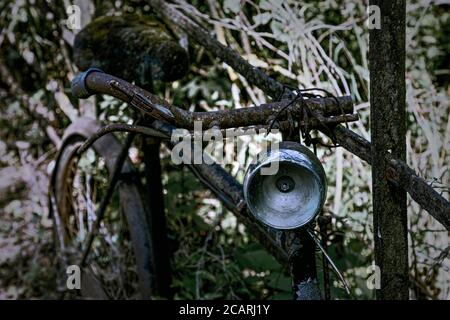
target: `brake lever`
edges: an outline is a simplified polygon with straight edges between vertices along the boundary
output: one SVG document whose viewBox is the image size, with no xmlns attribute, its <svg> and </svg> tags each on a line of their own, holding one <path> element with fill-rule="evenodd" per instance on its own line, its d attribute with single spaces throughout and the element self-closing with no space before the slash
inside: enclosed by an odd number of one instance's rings
<svg viewBox="0 0 450 320">
<path fill-rule="evenodd" d="M 112 80 L 108 83 L 112 88 L 119 91 L 123 94 L 128 98 L 128 103 L 147 114 L 156 119 L 172 123 L 175 119 L 175 117 L 171 111 L 167 108 L 161 105 L 154 103 L 142 94 L 133 92 L 125 88 L 116 80 Z"/>
</svg>

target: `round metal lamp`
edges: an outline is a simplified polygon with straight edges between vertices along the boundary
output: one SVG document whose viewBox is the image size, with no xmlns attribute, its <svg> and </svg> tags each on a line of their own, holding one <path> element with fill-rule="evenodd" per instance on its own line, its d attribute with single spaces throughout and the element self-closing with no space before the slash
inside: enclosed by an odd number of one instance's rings
<svg viewBox="0 0 450 320">
<path fill-rule="evenodd" d="M 297 142 L 279 142 L 279 148 L 263 153 L 258 156 L 259 161 L 248 168 L 244 181 L 244 195 L 250 212 L 260 221 L 267 225 L 277 229 L 295 229 L 308 223 L 317 215 L 325 202 L 327 187 L 325 172 L 318 158 L 307 148 Z"/>
</svg>

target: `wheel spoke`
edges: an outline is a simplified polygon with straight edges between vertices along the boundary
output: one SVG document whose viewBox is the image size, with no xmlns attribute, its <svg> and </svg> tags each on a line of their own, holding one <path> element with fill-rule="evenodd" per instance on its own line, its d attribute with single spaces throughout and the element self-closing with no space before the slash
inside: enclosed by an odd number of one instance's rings
<svg viewBox="0 0 450 320">
<path fill-rule="evenodd" d="M 105 213 L 107 206 L 111 199 L 116 185 L 119 179 L 122 170 L 123 164 L 128 155 L 128 151 L 136 135 L 135 133 L 129 133 L 125 144 L 116 160 L 114 168 L 109 182 L 107 191 L 104 197 L 101 202 L 92 230 L 89 232 L 86 245 L 84 249 L 80 264 L 82 267 L 86 261 L 88 255 L 95 235 L 99 227 Z"/>
</svg>

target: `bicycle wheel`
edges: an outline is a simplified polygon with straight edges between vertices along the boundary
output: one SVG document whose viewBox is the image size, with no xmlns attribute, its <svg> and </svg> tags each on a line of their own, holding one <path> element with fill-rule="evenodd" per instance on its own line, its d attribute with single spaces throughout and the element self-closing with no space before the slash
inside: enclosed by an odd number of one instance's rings
<svg viewBox="0 0 450 320">
<path fill-rule="evenodd" d="M 151 271 L 152 259 L 149 230 L 147 222 L 147 212 L 141 196 L 140 184 L 132 179 L 118 181 L 114 195 L 102 220 L 91 247 L 90 253 L 82 270 L 81 289 L 77 294 L 83 297 L 98 299 L 150 298 L 153 280 Z M 80 118 L 67 128 L 52 177 L 52 189 L 54 204 L 53 215 L 59 260 L 63 268 L 61 272 L 64 276 L 67 266 L 79 263 L 87 237 L 96 219 L 96 213 L 100 202 L 105 193 L 116 160 L 122 149 L 120 142 L 111 134 L 102 137 L 82 156 L 77 155 L 77 148 L 90 136 L 101 127 L 94 119 Z M 132 164 L 127 159 L 122 168 L 122 174 L 133 172 Z"/>
</svg>

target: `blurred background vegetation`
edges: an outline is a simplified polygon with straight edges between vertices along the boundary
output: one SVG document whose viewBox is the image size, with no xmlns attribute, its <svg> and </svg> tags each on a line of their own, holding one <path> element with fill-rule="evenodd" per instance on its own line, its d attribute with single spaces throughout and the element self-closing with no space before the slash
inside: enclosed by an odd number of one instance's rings
<svg viewBox="0 0 450 320">
<path fill-rule="evenodd" d="M 127 106 L 110 97 L 100 96 L 81 102 L 72 97 L 68 88 L 72 78 L 78 71 L 72 61 L 72 45 L 77 30 L 69 30 L 65 23 L 67 5 L 76 4 L 82 9 L 82 27 L 98 14 L 119 15 L 125 13 L 150 14 L 152 9 L 141 0 L 96 1 L 30 0 L 0 0 L 0 298 L 56 298 L 56 274 L 53 244 L 46 192 L 54 156 L 65 128 L 79 115 L 88 115 L 106 122 L 129 122 L 131 113 Z M 360 119 L 350 127 L 370 141 L 369 114 L 368 30 L 365 25 L 367 1 L 349 0 L 301 1 L 254 0 L 190 1 L 174 0 L 175 4 L 186 14 L 209 30 L 223 43 L 234 48 L 253 64 L 284 83 L 303 88 L 320 87 L 338 95 L 352 95 Z M 176 298 L 199 299 L 291 299 L 290 280 L 277 262 L 259 245 L 209 191 L 205 190 L 186 169 L 171 164 L 167 151 L 162 150 L 166 207 L 173 254 L 174 286 Z M 408 164 L 448 199 L 450 154 L 449 62 L 450 42 L 450 1 L 412 0 L 407 3 L 407 93 L 408 125 L 407 142 Z M 329 187 L 326 211 L 332 215 L 332 235 L 330 239 L 330 254 L 350 284 L 353 298 L 373 299 L 375 293 L 367 288 L 366 281 L 373 270 L 373 238 L 371 206 L 371 173 L 368 165 L 342 148 L 330 150 L 321 148 L 318 152 L 327 172 Z M 189 42 L 190 72 L 183 80 L 168 84 L 157 84 L 156 93 L 177 105 L 193 110 L 239 108 L 265 103 L 266 96 L 226 65 L 215 60 L 206 52 Z M 450 299 L 449 233 L 409 198 L 410 268 L 412 298 Z M 228 155 L 234 160 L 226 168 L 241 182 L 247 166 L 259 150 L 257 137 L 243 137 L 244 153 Z M 332 298 L 349 299 L 333 274 Z M 137 164 L 141 161 L 140 153 L 136 145 L 129 153 Z"/>
</svg>

